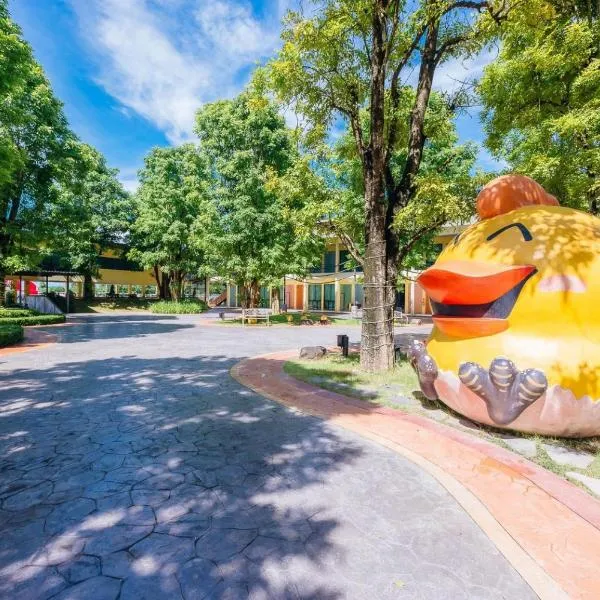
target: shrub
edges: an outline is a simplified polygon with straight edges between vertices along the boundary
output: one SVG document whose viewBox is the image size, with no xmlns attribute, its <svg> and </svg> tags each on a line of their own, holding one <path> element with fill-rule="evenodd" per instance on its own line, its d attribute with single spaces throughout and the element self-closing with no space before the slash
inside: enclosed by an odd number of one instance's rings
<svg viewBox="0 0 600 600">
<path fill-rule="evenodd" d="M 153 313 L 160 314 L 195 314 L 200 313 L 206 310 L 207 306 L 205 302 L 201 300 L 196 300 L 186 299 L 178 302 L 172 301 L 160 301 L 152 304 L 149 310 Z"/>
<path fill-rule="evenodd" d="M 50 315 L 38 315 L 32 316 L 10 317 L 0 319 L 0 326 L 8 325 L 12 324 L 21 326 L 44 325 L 56 324 L 65 322 L 65 315 L 61 314 L 54 314 Z"/>
<path fill-rule="evenodd" d="M 15 318 L 37 316 L 41 314 L 36 311 L 28 309 L 24 309 L 12 308 L 9 309 L 5 308 L 0 308 L 0 319 Z"/>
<path fill-rule="evenodd" d="M 3 347 L 21 342 L 23 339 L 23 326 L 16 324 L 8 324 L 2 323 L 0 326 L 0 347 Z"/>
<path fill-rule="evenodd" d="M 16 292 L 13 290 L 6 290 L 5 297 L 5 302 L 6 306 L 12 306 L 16 305 Z"/>
</svg>

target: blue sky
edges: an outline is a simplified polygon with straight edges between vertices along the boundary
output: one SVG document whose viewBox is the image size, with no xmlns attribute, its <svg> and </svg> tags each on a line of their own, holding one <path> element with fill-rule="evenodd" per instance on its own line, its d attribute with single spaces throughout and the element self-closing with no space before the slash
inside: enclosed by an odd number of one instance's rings
<svg viewBox="0 0 600 600">
<path fill-rule="evenodd" d="M 11 14 L 20 26 L 51 81 L 57 96 L 65 103 L 65 110 L 74 132 L 104 153 L 110 165 L 120 169 L 122 181 L 128 189 L 135 189 L 136 174 L 147 151 L 153 146 L 179 143 L 191 138 L 195 110 L 205 102 L 233 95 L 243 88 L 255 64 L 271 55 L 279 45 L 280 21 L 292 0 L 113 0 L 9 0 Z M 493 55 L 486 53 L 469 61 L 451 61 L 437 73 L 436 87 L 446 89 L 456 86 L 458 80 L 477 75 Z M 461 140 L 482 141 L 482 132 L 477 114 L 461 116 L 457 123 Z M 494 162 L 482 149 L 479 160 L 481 166 L 492 169 Z"/>
</svg>

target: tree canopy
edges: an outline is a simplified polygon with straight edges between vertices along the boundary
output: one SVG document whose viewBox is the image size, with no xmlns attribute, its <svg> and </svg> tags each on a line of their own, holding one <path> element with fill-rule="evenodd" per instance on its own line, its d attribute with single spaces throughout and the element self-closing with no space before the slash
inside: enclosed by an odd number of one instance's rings
<svg viewBox="0 0 600 600">
<path fill-rule="evenodd" d="M 497 157 L 505 159 L 512 169 L 533 177 L 565 204 L 598 213 L 600 209 L 600 186 L 598 180 L 600 172 L 600 17 L 597 3 L 583 0 L 531 0 L 515 8 L 500 30 L 501 46 L 499 57 L 486 68 L 478 89 L 483 102 L 488 147 Z"/>
<path fill-rule="evenodd" d="M 207 255 L 214 272 L 232 280 L 244 289 L 246 303 L 254 307 L 258 300 L 259 284 L 278 285 L 284 275 L 303 275 L 318 258 L 322 242 L 314 237 L 296 235 L 296 217 L 298 210 L 304 201 L 300 198 L 286 204 L 269 184 L 272 178 L 283 174 L 290 168 L 296 155 L 292 136 L 275 104 L 256 91 L 249 89 L 233 99 L 208 104 L 198 111 L 195 130 L 200 139 L 200 146 L 208 158 L 212 177 L 211 194 L 214 220 L 206 240 Z"/>
<path fill-rule="evenodd" d="M 447 204 L 452 195 L 432 169 L 425 178 L 421 169 L 428 138 L 427 115 L 431 119 L 444 111 L 430 110 L 434 75 L 438 66 L 448 59 L 476 53 L 485 42 L 494 23 L 504 18 L 507 2 L 447 0 L 324 0 L 313 3 L 315 10 L 290 12 L 284 25 L 282 50 L 270 64 L 269 77 L 278 98 L 288 104 L 302 116 L 307 130 L 308 143 L 322 140 L 337 118 L 345 118 L 349 124 L 362 176 L 365 244 L 364 274 L 365 284 L 363 328 L 361 346 L 361 365 L 368 370 L 388 369 L 393 365 L 393 308 L 399 265 L 416 240 L 431 233 L 443 215 L 436 206 Z M 413 90 L 406 85 L 414 71 L 418 73 Z M 450 110 L 460 103 L 455 99 L 446 98 Z"/>
<path fill-rule="evenodd" d="M 209 173 L 207 161 L 203 153 L 194 144 L 185 144 L 179 147 L 155 148 L 145 157 L 144 168 L 139 172 L 140 186 L 134 198 L 135 219 L 131 227 L 131 249 L 129 256 L 154 272 L 161 298 L 181 299 L 185 275 L 198 276 L 204 272 L 206 239 L 213 213 L 208 194 Z"/>
</svg>

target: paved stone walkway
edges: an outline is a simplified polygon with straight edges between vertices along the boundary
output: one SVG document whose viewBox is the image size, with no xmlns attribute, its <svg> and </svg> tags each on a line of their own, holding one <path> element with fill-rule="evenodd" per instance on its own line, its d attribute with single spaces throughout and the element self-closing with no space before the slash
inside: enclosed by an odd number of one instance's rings
<svg viewBox="0 0 600 600">
<path fill-rule="evenodd" d="M 241 358 L 311 343 L 332 344 L 340 328 L 265 328 L 197 327 L 198 317 L 94 316 L 77 318 L 78 325 L 50 330 L 61 338 L 58 344 L 0 358 L 0 597 L 23 600 L 37 598 L 84 599 L 257 598 L 374 599 L 397 598 L 534 598 L 533 592 L 456 502 L 431 476 L 395 453 L 353 433 L 271 402 L 241 386 L 230 377 L 229 369 Z M 359 337 L 357 328 L 348 328 L 352 339 Z"/>
</svg>

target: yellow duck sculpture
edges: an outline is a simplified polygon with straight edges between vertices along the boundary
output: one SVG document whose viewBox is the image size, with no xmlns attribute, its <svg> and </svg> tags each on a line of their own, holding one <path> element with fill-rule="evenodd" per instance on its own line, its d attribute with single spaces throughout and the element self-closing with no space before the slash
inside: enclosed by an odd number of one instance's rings
<svg viewBox="0 0 600 600">
<path fill-rule="evenodd" d="M 452 409 L 475 421 L 516 430 L 571 437 L 600 435 L 600 219 L 583 212 L 563 207 L 536 182 L 524 176 L 508 175 L 490 182 L 477 197 L 477 211 L 480 219 L 455 238 L 443 251 L 434 265 L 420 275 L 418 282 L 428 294 L 432 303 L 434 328 L 426 346 L 416 341 L 409 349 L 409 358 L 418 375 L 423 393 L 431 399 L 438 397 Z"/>
</svg>

